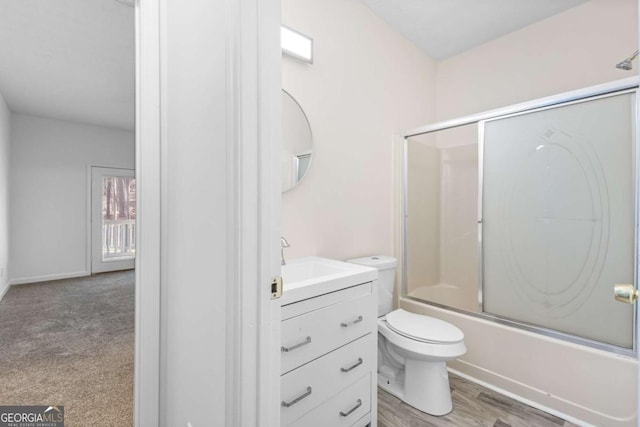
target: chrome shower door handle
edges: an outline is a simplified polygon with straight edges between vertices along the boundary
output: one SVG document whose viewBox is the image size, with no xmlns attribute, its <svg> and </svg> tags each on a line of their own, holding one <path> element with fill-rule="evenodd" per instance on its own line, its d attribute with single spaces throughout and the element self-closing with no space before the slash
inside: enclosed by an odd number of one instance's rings
<svg viewBox="0 0 640 427">
<path fill-rule="evenodd" d="M 614 297 L 617 301 L 625 303 L 632 304 L 639 298 L 640 294 L 633 284 L 614 284 Z"/>
</svg>

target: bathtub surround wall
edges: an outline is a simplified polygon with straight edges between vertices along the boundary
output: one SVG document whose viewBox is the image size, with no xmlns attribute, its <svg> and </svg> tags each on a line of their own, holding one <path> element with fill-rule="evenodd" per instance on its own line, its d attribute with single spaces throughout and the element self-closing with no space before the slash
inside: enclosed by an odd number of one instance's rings
<svg viewBox="0 0 640 427">
<path fill-rule="evenodd" d="M 377 253 L 392 253 L 392 214 L 393 206 L 392 137 L 400 131 L 432 120 L 434 115 L 435 62 L 398 34 L 360 2 L 336 0 L 283 0 L 283 24 L 314 38 L 314 62 L 312 66 L 283 55 L 283 86 L 300 104 L 309 118 L 314 140 L 312 165 L 304 179 L 297 187 L 282 195 L 282 214 L 283 234 L 291 244 L 286 256 L 315 255 L 338 259 L 347 259 Z"/>
<path fill-rule="evenodd" d="M 615 68 L 615 64 L 635 50 L 638 43 L 638 17 L 637 2 L 633 0 L 593 0 L 457 56 L 439 62 L 437 66 L 437 120 L 444 120 L 537 98 L 636 75 L 637 71 L 625 72 Z M 484 382 L 554 413 L 596 425 L 635 427 L 637 423 L 637 360 L 515 329 L 402 298 L 399 306 L 412 311 L 440 318 L 464 330 L 468 353 L 449 366 L 456 371 Z"/>
<path fill-rule="evenodd" d="M 0 96 L 0 301 L 8 289 L 9 283 L 9 229 L 9 198 L 10 160 L 10 125 L 11 113 L 1 93 Z"/>
<path fill-rule="evenodd" d="M 475 283 L 478 276 L 478 234 L 477 230 L 478 182 L 478 149 L 477 144 L 473 144 L 447 147 L 441 149 L 441 181 L 442 189 L 440 201 L 441 208 L 440 237 L 440 246 L 442 253 L 440 261 L 440 285 L 466 285 Z M 477 286 L 465 286 L 458 295 L 462 306 L 470 310 L 477 310 Z"/>
<path fill-rule="evenodd" d="M 11 123 L 11 152 L 10 227 L 11 283 L 16 284 L 88 275 L 86 258 L 90 256 L 87 246 L 87 187 L 88 183 L 87 168 L 89 164 L 134 169 L 134 133 L 128 131 L 13 113 Z"/>
<path fill-rule="evenodd" d="M 411 254 L 421 254 L 420 259 L 410 260 L 407 265 L 408 288 L 412 290 L 419 286 L 430 285 L 437 285 L 440 281 L 440 262 L 441 258 L 440 243 L 440 233 L 441 210 L 439 201 L 441 197 L 441 152 L 435 145 L 435 135 L 426 135 L 421 137 L 419 142 L 409 144 L 407 156 L 407 181 L 416 185 L 409 185 L 407 189 L 409 215 L 407 221 L 407 232 L 411 237 L 407 242 L 407 252 Z"/>
<path fill-rule="evenodd" d="M 478 195 L 478 166 L 477 125 L 473 124 L 410 138 L 408 145 L 408 162 L 407 287 L 410 296 L 470 311 L 478 311 L 478 244 L 477 217 Z"/>
</svg>

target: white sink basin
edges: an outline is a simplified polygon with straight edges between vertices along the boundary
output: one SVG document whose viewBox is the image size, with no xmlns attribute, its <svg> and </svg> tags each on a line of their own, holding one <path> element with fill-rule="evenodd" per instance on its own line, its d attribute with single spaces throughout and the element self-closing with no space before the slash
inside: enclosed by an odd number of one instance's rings
<svg viewBox="0 0 640 427">
<path fill-rule="evenodd" d="M 282 266 L 283 294 L 280 304 L 284 305 L 349 287 L 376 280 L 378 276 L 376 269 L 320 257 L 305 257 L 288 260 L 286 265 Z"/>
<path fill-rule="evenodd" d="M 314 259 L 307 262 L 297 262 L 298 260 L 291 262 L 283 267 L 282 270 L 283 279 L 288 283 L 296 283 L 319 278 L 326 276 L 343 273 L 349 270 L 340 265 L 341 266 L 336 266 L 329 263 Z"/>
</svg>

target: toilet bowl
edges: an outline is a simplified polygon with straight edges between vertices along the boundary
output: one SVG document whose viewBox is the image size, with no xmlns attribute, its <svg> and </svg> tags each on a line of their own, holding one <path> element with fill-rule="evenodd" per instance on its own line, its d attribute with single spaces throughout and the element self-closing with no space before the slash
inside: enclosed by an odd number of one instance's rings
<svg viewBox="0 0 640 427">
<path fill-rule="evenodd" d="M 348 260 L 350 262 L 379 269 L 378 290 L 378 386 L 406 403 L 423 412 L 433 415 L 440 416 L 448 414 L 453 409 L 446 362 L 462 356 L 466 351 L 464 335 L 460 329 L 442 320 L 418 314 L 408 312 L 402 309 L 392 310 L 393 288 L 396 260 L 390 257 L 377 256 Z"/>
<path fill-rule="evenodd" d="M 462 356 L 466 351 L 462 332 L 452 325 L 438 319 L 408 312 L 398 309 L 378 319 L 378 386 L 410 405 L 428 414 L 439 416 L 448 414 L 452 409 L 452 403 L 446 362 Z M 412 335 L 419 331 L 418 336 Z M 438 331 L 432 335 L 432 331 Z"/>
</svg>

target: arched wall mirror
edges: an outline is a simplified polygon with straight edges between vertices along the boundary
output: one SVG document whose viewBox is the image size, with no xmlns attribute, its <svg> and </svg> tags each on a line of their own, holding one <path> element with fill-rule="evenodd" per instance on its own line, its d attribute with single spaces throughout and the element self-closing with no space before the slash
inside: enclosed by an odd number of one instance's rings
<svg viewBox="0 0 640 427">
<path fill-rule="evenodd" d="M 310 166 L 312 158 L 312 134 L 309 122 L 302 108 L 296 100 L 286 91 L 282 89 L 282 115 L 283 119 L 282 128 L 283 141 L 281 162 L 282 168 L 282 191 L 285 192 L 296 186 L 303 178 L 307 172 Z"/>
</svg>

